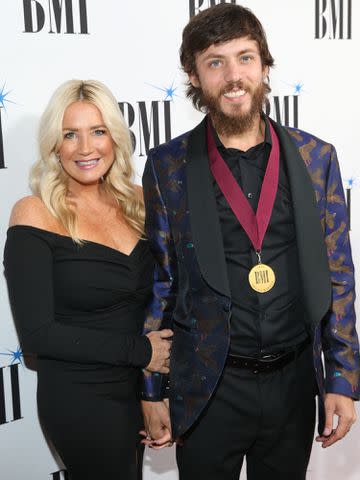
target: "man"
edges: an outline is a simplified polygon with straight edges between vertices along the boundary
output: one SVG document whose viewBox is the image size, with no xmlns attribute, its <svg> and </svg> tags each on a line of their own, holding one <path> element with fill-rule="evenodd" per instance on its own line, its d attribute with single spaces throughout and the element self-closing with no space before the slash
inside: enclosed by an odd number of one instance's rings
<svg viewBox="0 0 360 480">
<path fill-rule="evenodd" d="M 238 480 L 244 456 L 246 456 L 248 480 L 304 480 L 311 450 L 315 419 L 315 394 L 319 395 L 319 442 L 327 448 L 346 434 L 355 420 L 354 400 L 359 398 L 359 350 L 355 328 L 353 267 L 349 243 L 347 216 L 336 152 L 332 146 L 305 132 L 281 126 L 265 116 L 262 110 L 268 91 L 268 74 L 273 62 L 261 24 L 248 9 L 232 4 L 220 4 L 198 13 L 184 29 L 181 50 L 181 63 L 189 78 L 188 94 L 197 108 L 206 110 L 207 116 L 195 129 L 150 152 L 143 179 L 146 208 L 147 235 L 158 262 L 155 274 L 154 296 L 145 329 L 172 328 L 174 332 L 170 362 L 170 377 L 155 374 L 144 377 L 143 406 L 147 437 L 143 443 L 159 448 L 177 440 L 177 460 L 181 479 Z M 170 398 L 171 424 L 166 397 Z M 322 367 L 322 354 L 325 360 L 325 379 Z"/>
</svg>

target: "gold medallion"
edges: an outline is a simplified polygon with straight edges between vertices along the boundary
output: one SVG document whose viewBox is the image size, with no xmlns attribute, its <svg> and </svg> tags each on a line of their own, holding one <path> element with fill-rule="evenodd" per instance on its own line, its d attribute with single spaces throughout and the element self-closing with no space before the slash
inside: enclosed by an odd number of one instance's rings
<svg viewBox="0 0 360 480">
<path fill-rule="evenodd" d="M 275 274 L 271 267 L 263 263 L 259 263 L 250 270 L 248 277 L 249 283 L 253 290 L 259 293 L 263 293 L 267 292 L 272 289 L 275 283 L 276 279 Z"/>
</svg>

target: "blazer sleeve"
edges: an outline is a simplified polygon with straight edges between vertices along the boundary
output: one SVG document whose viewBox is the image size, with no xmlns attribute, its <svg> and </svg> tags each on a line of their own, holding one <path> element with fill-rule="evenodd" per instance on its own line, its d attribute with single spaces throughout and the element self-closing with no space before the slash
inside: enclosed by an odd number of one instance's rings
<svg viewBox="0 0 360 480">
<path fill-rule="evenodd" d="M 93 329 L 68 325 L 55 320 L 53 281 L 53 253 L 51 244 L 42 237 L 32 233 L 30 229 L 9 228 L 4 255 L 4 264 L 10 302 L 22 349 L 26 353 L 36 354 L 41 357 L 80 363 L 101 363 L 115 365 L 144 367 L 149 363 L 151 356 L 151 345 L 147 337 L 139 335 L 117 335 Z"/>
<path fill-rule="evenodd" d="M 165 328 L 172 328 L 172 316 L 176 301 L 176 286 L 177 280 L 176 255 L 166 207 L 161 191 L 154 164 L 154 155 L 151 150 L 143 173 L 143 187 L 146 213 L 145 230 L 152 251 L 156 259 L 154 274 L 153 296 L 147 310 L 145 324 L 145 333 Z M 169 388 L 169 376 L 155 372 L 151 373 L 145 371 L 142 392 L 142 399 L 150 401 L 158 401 L 167 396 Z"/>
<path fill-rule="evenodd" d="M 332 290 L 332 299 L 331 308 L 323 323 L 322 337 L 326 374 L 326 383 L 325 387 L 327 393 L 339 393 L 359 400 L 359 376 L 360 370 L 358 337 L 356 330 L 356 320 L 354 307 L 355 295 L 354 272 L 349 237 L 349 221 L 337 156 L 333 146 L 330 153 L 330 162 L 326 183 L 325 234 L 325 240 L 328 256 Z"/>
</svg>

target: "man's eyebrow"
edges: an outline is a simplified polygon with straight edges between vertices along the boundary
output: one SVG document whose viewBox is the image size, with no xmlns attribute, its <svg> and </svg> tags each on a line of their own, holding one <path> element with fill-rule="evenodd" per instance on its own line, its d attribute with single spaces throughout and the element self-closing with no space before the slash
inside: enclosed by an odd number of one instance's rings
<svg viewBox="0 0 360 480">
<path fill-rule="evenodd" d="M 201 59 L 205 61 L 212 58 L 225 58 L 227 55 L 219 53 L 214 52 L 210 52 Z M 237 55 L 242 55 L 252 53 L 260 53 L 256 50 L 251 48 L 247 48 L 237 52 Z"/>
</svg>

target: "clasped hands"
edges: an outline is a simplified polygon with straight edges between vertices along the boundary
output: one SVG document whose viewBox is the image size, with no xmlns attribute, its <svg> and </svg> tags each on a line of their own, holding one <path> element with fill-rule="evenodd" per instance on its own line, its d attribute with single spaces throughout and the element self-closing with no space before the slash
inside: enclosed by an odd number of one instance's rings
<svg viewBox="0 0 360 480">
<path fill-rule="evenodd" d="M 155 449 L 160 449 L 167 446 L 173 446 L 168 399 L 154 402 L 148 401 L 142 401 L 142 407 L 144 419 L 145 429 L 139 432 L 144 437 L 141 443 Z M 168 329 L 158 331 L 154 331 L 147 334 L 152 346 L 152 357 L 145 370 L 152 372 L 157 372 L 165 374 L 169 374 L 169 367 L 171 348 L 171 338 L 173 334 L 172 330 Z"/>
<path fill-rule="evenodd" d="M 142 407 L 145 429 L 139 432 L 144 437 L 141 443 L 151 448 L 159 450 L 165 447 L 171 447 L 173 444 L 168 399 L 163 399 L 165 400 L 152 402 L 150 401 L 142 401 Z"/>
</svg>

